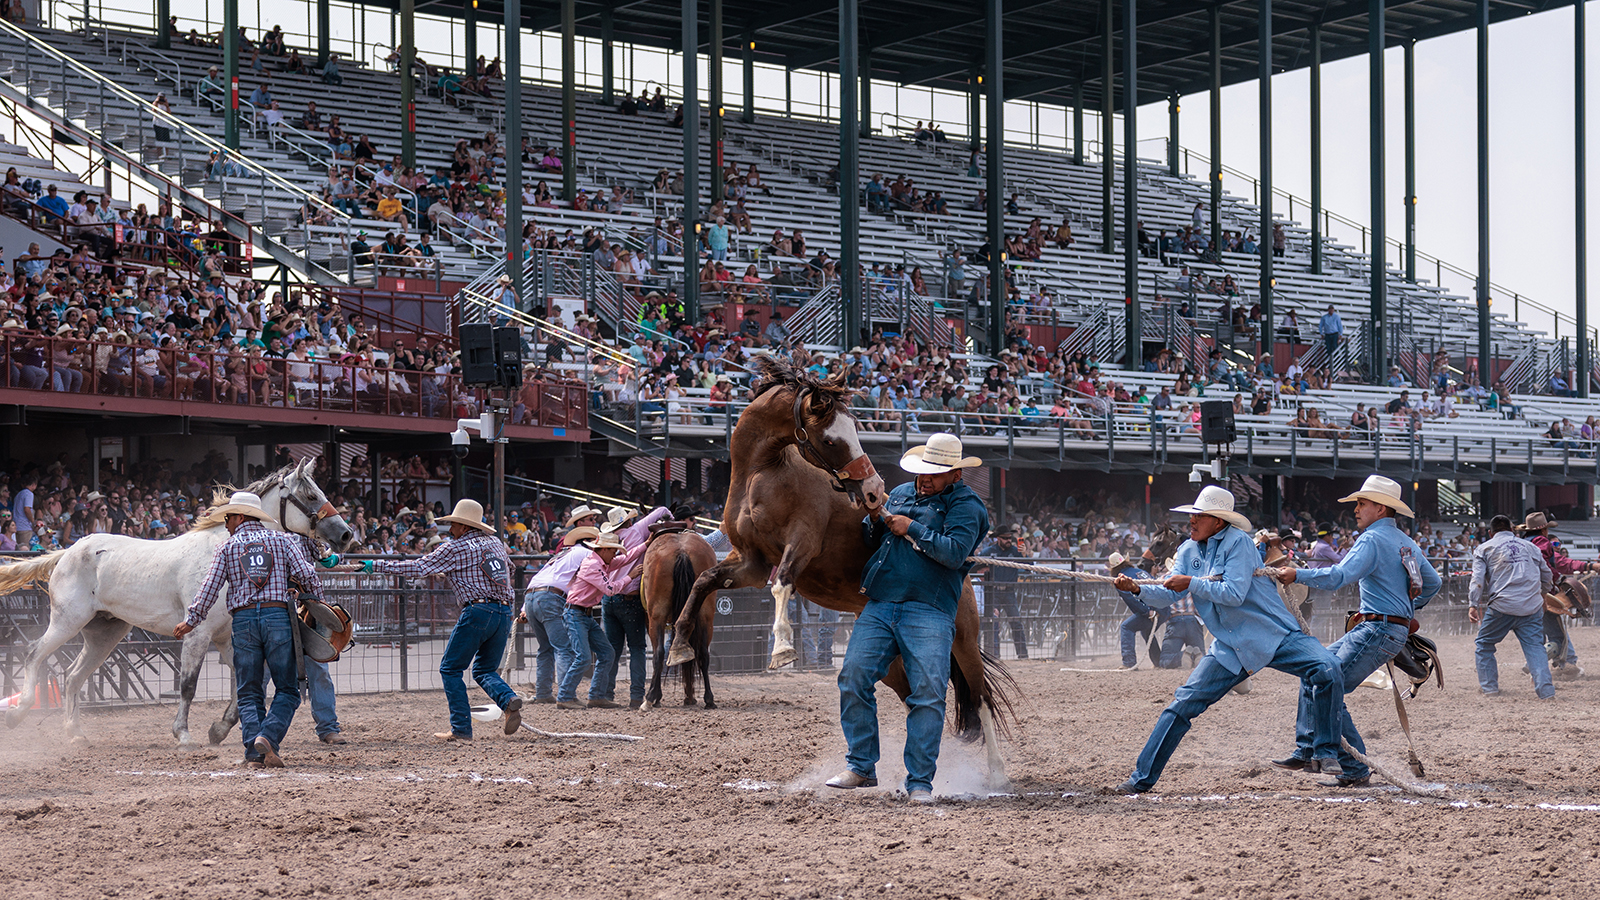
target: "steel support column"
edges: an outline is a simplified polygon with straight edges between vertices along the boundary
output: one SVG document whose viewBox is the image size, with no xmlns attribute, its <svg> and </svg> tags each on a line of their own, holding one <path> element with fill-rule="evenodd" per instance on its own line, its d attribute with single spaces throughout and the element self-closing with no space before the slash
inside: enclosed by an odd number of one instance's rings
<svg viewBox="0 0 1600 900">
<path fill-rule="evenodd" d="M 400 65 L 401 95 L 401 154 L 404 165 L 415 168 L 416 163 L 415 77 L 412 73 L 415 60 L 415 0 L 401 0 L 399 5 L 401 58 Z"/>
<path fill-rule="evenodd" d="M 562 31 L 561 35 L 562 97 L 562 151 L 563 199 L 570 203 L 576 198 L 578 164 L 576 150 L 576 19 L 575 0 L 561 0 Z"/>
<path fill-rule="evenodd" d="M 601 102 L 608 107 L 615 104 L 615 86 L 614 57 L 615 51 L 614 28 L 614 11 L 611 5 L 603 6 L 600 15 L 601 46 L 602 50 L 601 71 Z"/>
<path fill-rule="evenodd" d="M 1169 134 L 1167 144 L 1167 159 L 1169 174 L 1174 177 L 1179 177 L 1181 173 L 1180 160 L 1180 99 L 1178 93 L 1174 92 L 1169 95 Z"/>
<path fill-rule="evenodd" d="M 712 169 L 710 181 L 711 200 L 715 202 L 725 199 L 725 182 L 723 176 L 724 159 L 723 104 L 723 0 L 710 0 L 710 52 L 708 69 L 709 85 L 708 114 L 710 118 L 710 136 L 712 156 Z"/>
<path fill-rule="evenodd" d="M 1490 358 L 1490 265 L 1489 88 L 1488 83 L 1490 0 L 1477 0 L 1475 13 L 1476 25 L 1477 63 L 1476 84 L 1477 94 L 1478 238 L 1478 266 L 1476 292 L 1478 311 L 1478 348 L 1480 381 L 1486 389 L 1493 384 L 1492 362 Z"/>
<path fill-rule="evenodd" d="M 1101 252 L 1111 254 L 1115 252 L 1114 174 L 1115 170 L 1114 93 L 1114 26 L 1115 0 L 1102 0 L 1100 13 L 1102 24 L 1101 47 L 1101 143 L 1102 177 L 1100 202 L 1102 222 Z"/>
<path fill-rule="evenodd" d="M 1258 64 L 1260 197 L 1259 272 L 1259 301 L 1262 320 L 1258 346 L 1271 355 L 1276 342 L 1277 324 L 1274 315 L 1274 269 L 1272 147 L 1272 116 L 1273 108 L 1271 86 L 1273 49 L 1272 0 L 1260 0 L 1258 12 Z"/>
<path fill-rule="evenodd" d="M 860 225 L 859 184 L 859 66 L 858 49 L 859 45 L 858 0 L 839 0 L 839 74 L 840 106 L 838 118 L 840 152 L 837 190 L 840 204 L 841 242 L 840 264 L 838 274 L 843 310 L 844 333 L 841 339 L 844 348 L 859 343 L 863 324 L 859 253 Z"/>
<path fill-rule="evenodd" d="M 238 0 L 223 0 L 223 22 L 222 45 L 224 61 L 224 76 L 228 85 L 228 109 L 225 115 L 225 143 L 228 149 L 235 151 L 239 150 L 239 59 L 238 24 Z"/>
<path fill-rule="evenodd" d="M 526 298 L 521 252 L 523 223 L 522 185 L 521 52 L 521 0 L 504 0 L 503 16 L 505 77 L 504 115 L 506 134 L 506 229 L 507 275 L 513 279 L 513 287 L 519 298 Z"/>
<path fill-rule="evenodd" d="M 156 47 L 163 50 L 171 48 L 171 27 L 169 23 L 171 16 L 171 9 L 170 0 L 156 0 L 155 6 L 156 32 Z"/>
<path fill-rule="evenodd" d="M 754 58 L 755 42 L 755 35 L 753 31 L 747 33 L 743 42 L 742 67 L 743 84 L 741 121 L 752 124 L 755 120 L 754 108 L 755 104 L 755 62 Z"/>
<path fill-rule="evenodd" d="M 871 48 L 863 45 L 859 50 L 859 78 L 860 132 L 863 137 L 869 136 L 871 132 L 872 101 L 871 94 Z"/>
<path fill-rule="evenodd" d="M 1415 74 L 1414 51 L 1415 41 L 1408 39 L 1403 45 L 1403 75 L 1404 133 L 1405 223 L 1405 240 L 1404 263 L 1406 280 L 1416 283 L 1416 202 L 1415 127 Z"/>
<path fill-rule="evenodd" d="M 680 294 L 685 309 L 691 321 L 699 321 L 698 282 L 699 204 L 699 90 L 698 86 L 699 0 L 682 0 L 681 17 L 681 47 L 683 71 L 683 129 L 682 140 L 684 187 L 682 214 L 683 218 L 683 288 Z"/>
<path fill-rule="evenodd" d="M 981 150 L 982 130 L 982 106 L 981 99 L 983 88 L 981 69 L 975 66 L 970 70 L 968 82 L 969 88 L 969 133 L 973 150 Z"/>
<path fill-rule="evenodd" d="M 476 61 L 479 54 L 477 36 L 477 15 L 476 0 L 463 0 L 462 7 L 463 29 L 463 55 L 467 62 L 466 67 L 468 74 L 476 75 Z M 318 0 L 319 8 L 327 0 Z"/>
<path fill-rule="evenodd" d="M 1386 23 L 1385 0 L 1369 0 L 1368 16 L 1370 177 L 1371 228 L 1369 286 L 1369 376 L 1373 384 L 1383 384 L 1387 372 L 1386 293 L 1385 161 L 1385 75 L 1384 58 Z"/>
<path fill-rule="evenodd" d="M 1322 176 L 1321 67 L 1321 23 L 1313 21 L 1310 26 L 1311 57 L 1309 78 L 1310 86 L 1309 118 L 1310 142 L 1310 172 L 1311 234 L 1312 238 L 1311 257 L 1312 274 L 1322 274 Z"/>
<path fill-rule="evenodd" d="M 1213 5 L 1209 11 L 1210 45 L 1210 147 L 1211 169 L 1209 174 L 1210 188 L 1210 247 L 1221 247 L 1221 228 L 1222 174 L 1221 170 L 1222 144 L 1222 49 L 1220 5 Z"/>
<path fill-rule="evenodd" d="M 1574 144 L 1575 166 L 1574 177 L 1575 215 L 1574 229 L 1575 249 L 1575 288 L 1574 292 L 1576 327 L 1578 336 L 1576 388 L 1579 397 L 1587 398 L 1590 394 L 1590 372 L 1591 366 L 1587 309 L 1586 174 L 1586 17 L 1584 0 L 1574 0 L 1575 46 Z"/>
<path fill-rule="evenodd" d="M 1073 100 L 1073 162 L 1081 166 L 1084 162 L 1084 93 L 1081 77 L 1074 87 Z"/>
<path fill-rule="evenodd" d="M 1124 281 L 1126 365 L 1130 371 L 1139 371 L 1142 363 L 1142 333 L 1140 321 L 1138 220 L 1137 131 L 1138 74 L 1137 65 L 1137 17 L 1136 0 L 1123 0 L 1122 24 L 1123 46 L 1123 90 L 1124 142 L 1123 157 Z"/>
<path fill-rule="evenodd" d="M 987 338 L 990 354 L 999 354 L 1003 334 L 1007 291 L 1005 274 L 1007 261 L 1004 250 L 1004 91 L 1003 0 L 985 0 L 985 66 L 987 102 L 986 154 L 988 241 L 990 249 L 989 272 L 989 311 Z"/>
</svg>

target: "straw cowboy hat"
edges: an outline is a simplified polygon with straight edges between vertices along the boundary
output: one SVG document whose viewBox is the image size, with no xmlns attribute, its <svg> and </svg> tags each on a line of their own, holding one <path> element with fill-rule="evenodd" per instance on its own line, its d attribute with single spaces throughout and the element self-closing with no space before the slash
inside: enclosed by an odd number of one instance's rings
<svg viewBox="0 0 1600 900">
<path fill-rule="evenodd" d="M 591 549 L 598 551 L 604 549 L 624 549 L 624 545 L 621 539 L 617 534 L 610 532 L 602 532 L 590 545 Z"/>
<path fill-rule="evenodd" d="M 1234 511 L 1235 499 L 1232 493 L 1218 485 L 1210 485 L 1203 489 L 1193 504 L 1171 508 L 1173 512 L 1214 516 L 1249 533 L 1253 527 L 1245 516 Z"/>
<path fill-rule="evenodd" d="M 458 523 L 475 528 L 485 533 L 494 533 L 494 527 L 483 522 L 483 506 L 477 501 L 465 498 L 457 502 L 450 515 L 437 517 L 436 522 L 449 523 Z"/>
<path fill-rule="evenodd" d="M 565 527 L 571 528 L 575 522 L 589 516 L 597 516 L 601 515 L 601 511 L 585 504 L 581 504 L 570 511 L 565 523 Z"/>
<path fill-rule="evenodd" d="M 601 526 L 601 533 L 609 533 L 618 530 L 640 514 L 638 509 L 619 505 L 611 508 L 606 514 L 607 522 Z"/>
<path fill-rule="evenodd" d="M 930 436 L 925 445 L 909 449 L 899 462 L 902 470 L 915 474 L 940 474 L 959 468 L 979 467 L 982 461 L 976 457 L 962 457 L 962 443 L 958 437 L 947 433 L 937 433 Z"/>
<path fill-rule="evenodd" d="M 1529 532 L 1533 532 L 1542 531 L 1554 528 L 1554 522 L 1549 519 L 1543 511 L 1531 513 L 1526 517 L 1522 526 L 1522 530 Z"/>
<path fill-rule="evenodd" d="M 225 517 L 229 515 L 241 515 L 267 522 L 277 521 L 264 511 L 260 497 L 255 493 L 247 491 L 237 491 L 232 494 L 228 503 L 214 510 L 213 514 Z"/>
<path fill-rule="evenodd" d="M 1108 557 L 1107 567 L 1111 573 L 1115 573 L 1125 566 L 1133 565 L 1132 559 L 1119 552 L 1114 552 Z"/>
<path fill-rule="evenodd" d="M 570 547 L 582 541 L 588 541 L 599 537 L 602 532 L 591 526 L 583 526 L 569 530 L 561 539 L 562 546 Z"/>
<path fill-rule="evenodd" d="M 1389 478 L 1375 474 L 1367 477 L 1361 489 L 1336 501 L 1341 503 L 1352 502 L 1363 498 L 1389 507 L 1402 515 L 1410 517 L 1414 516 L 1412 509 L 1401 498 L 1403 489 L 1399 483 Z"/>
</svg>

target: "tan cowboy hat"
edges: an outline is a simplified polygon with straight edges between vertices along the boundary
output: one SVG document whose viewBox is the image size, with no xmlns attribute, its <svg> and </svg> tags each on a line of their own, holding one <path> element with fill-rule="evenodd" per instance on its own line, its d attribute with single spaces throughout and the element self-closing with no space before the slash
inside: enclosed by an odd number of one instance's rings
<svg viewBox="0 0 1600 900">
<path fill-rule="evenodd" d="M 1249 533 L 1253 527 L 1245 516 L 1234 511 L 1235 499 L 1232 493 L 1218 485 L 1209 485 L 1202 490 L 1193 504 L 1172 508 L 1170 511 L 1189 514 L 1212 515 Z"/>
<path fill-rule="evenodd" d="M 1396 510 L 1399 514 L 1410 517 L 1415 515 L 1412 510 L 1402 499 L 1402 485 L 1392 479 L 1375 474 L 1367 477 L 1361 489 L 1348 496 L 1339 498 L 1339 503 L 1352 502 L 1363 498 Z"/>
<path fill-rule="evenodd" d="M 981 466 L 981 460 L 976 457 L 962 457 L 963 447 L 960 439 L 954 435 L 946 433 L 935 433 L 929 437 L 925 445 L 909 449 L 899 462 L 902 470 L 915 474 L 939 474 L 955 469 Z"/>
<path fill-rule="evenodd" d="M 590 545 L 591 549 L 598 551 L 604 549 L 624 549 L 624 545 L 621 539 L 617 534 L 609 532 L 602 532 L 598 537 L 594 539 Z"/>
<path fill-rule="evenodd" d="M 1523 530 L 1530 532 L 1547 530 L 1554 528 L 1554 522 L 1549 519 L 1543 511 L 1531 513 L 1526 517 L 1522 526 Z"/>
<path fill-rule="evenodd" d="M 480 502 L 465 498 L 457 502 L 450 515 L 437 517 L 436 522 L 449 523 L 458 523 L 475 528 L 485 533 L 494 533 L 494 527 L 483 521 L 483 508 Z"/>
<path fill-rule="evenodd" d="M 600 536 L 601 532 L 592 526 L 582 526 L 568 531 L 561 539 L 561 545 L 569 547 L 583 541 L 592 540 Z"/>
<path fill-rule="evenodd" d="M 607 522 L 601 526 L 602 533 L 608 533 L 618 530 L 626 525 L 631 520 L 639 515 L 639 509 L 619 505 L 611 508 L 606 514 Z"/>
<path fill-rule="evenodd" d="M 500 276 L 497 283 L 508 286 L 512 284 L 512 279 L 508 276 Z"/>
<path fill-rule="evenodd" d="M 277 522 L 264 511 L 260 497 L 255 493 L 247 491 L 237 491 L 232 494 L 228 503 L 214 510 L 212 514 L 224 517 L 235 514 L 246 516 L 267 522 Z"/>
<path fill-rule="evenodd" d="M 571 528 L 576 521 L 589 516 L 601 516 L 601 511 L 584 504 L 580 504 L 571 511 L 565 522 L 565 527 Z"/>
<path fill-rule="evenodd" d="M 1113 552 L 1108 559 L 1107 566 L 1110 571 L 1114 573 L 1124 566 L 1133 564 L 1130 558 L 1119 552 Z"/>
</svg>

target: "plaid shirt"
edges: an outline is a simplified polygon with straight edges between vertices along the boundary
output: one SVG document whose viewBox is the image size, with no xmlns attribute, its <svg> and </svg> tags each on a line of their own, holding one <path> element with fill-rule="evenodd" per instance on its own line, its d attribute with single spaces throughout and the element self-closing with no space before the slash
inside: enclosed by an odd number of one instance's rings
<svg viewBox="0 0 1600 900">
<path fill-rule="evenodd" d="M 474 601 L 488 600 L 509 605 L 513 600 L 510 582 L 511 564 L 505 545 L 498 537 L 475 529 L 458 538 L 453 538 L 419 559 L 404 561 L 379 560 L 374 563 L 374 572 L 414 578 L 444 575 L 449 579 L 455 599 L 464 605 Z"/>
<path fill-rule="evenodd" d="M 299 536 L 269 529 L 254 520 L 243 525 L 218 549 L 209 572 L 187 614 L 185 622 L 194 628 L 200 624 L 221 595 L 224 585 L 228 587 L 226 606 L 230 613 L 263 602 L 283 602 L 292 605 L 297 597 L 287 581 L 292 575 L 314 593 L 321 593 L 320 581 Z"/>
<path fill-rule="evenodd" d="M 1192 598 L 1186 594 L 1180 599 L 1176 601 L 1168 607 L 1169 618 L 1173 618 L 1185 615 L 1196 615 L 1196 611 Z"/>
</svg>

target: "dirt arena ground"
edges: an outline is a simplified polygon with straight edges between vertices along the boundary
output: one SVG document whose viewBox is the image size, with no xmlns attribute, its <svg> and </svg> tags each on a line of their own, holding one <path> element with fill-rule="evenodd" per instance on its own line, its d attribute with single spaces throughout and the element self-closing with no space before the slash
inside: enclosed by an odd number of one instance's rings
<svg viewBox="0 0 1600 900">
<path fill-rule="evenodd" d="M 1447 898 L 1600 897 L 1600 849 L 1590 837 L 1600 820 L 1599 678 L 1561 685 L 1555 702 L 1536 703 L 1514 644 L 1502 645 L 1504 695 L 1491 700 L 1477 694 L 1468 638 L 1446 641 L 1447 689 L 1429 690 L 1410 707 L 1430 780 L 1450 786 L 1449 800 L 1418 799 L 1387 786 L 1340 792 L 1266 764 L 1290 748 L 1296 682 L 1276 672 L 1259 677 L 1250 696 L 1231 696 L 1198 721 L 1154 794 L 1131 799 L 1104 791 L 1124 779 L 1156 716 L 1185 672 L 1062 673 L 1060 663 L 1033 661 L 1012 666 L 1025 692 L 1013 738 L 1004 747 L 1014 794 L 957 800 L 982 789 L 978 750 L 946 740 L 934 807 L 912 807 L 895 794 L 904 726 L 891 693 L 880 692 L 886 755 L 883 790 L 843 793 L 819 786 L 843 762 L 835 686 L 829 677 L 805 673 L 720 679 L 715 712 L 671 706 L 648 713 L 531 708 L 530 723 L 552 730 L 620 731 L 646 737 L 639 744 L 503 736 L 498 726 L 482 727 L 473 745 L 440 746 L 426 738 L 445 723 L 442 694 L 351 696 L 340 701 L 350 745 L 334 748 L 315 743 L 306 706 L 283 750 L 290 769 L 264 772 L 240 767 L 238 744 L 182 754 L 169 739 L 170 707 L 116 710 L 87 717 L 90 745 L 70 747 L 52 716 L 0 733 L 0 898 L 241 898 L 338 894 L 368 897 L 783 897 Z M 1398 766 L 1405 748 L 1388 694 L 1362 689 L 1351 705 L 1375 755 Z M 1600 671 L 1600 628 L 1578 632 L 1579 653 Z"/>
</svg>

